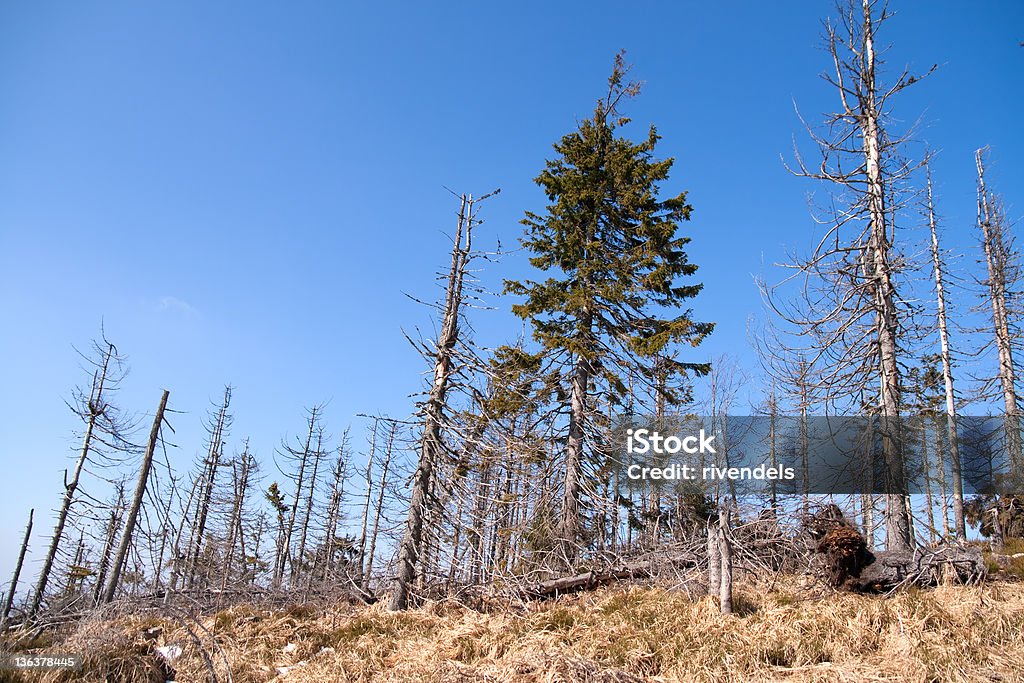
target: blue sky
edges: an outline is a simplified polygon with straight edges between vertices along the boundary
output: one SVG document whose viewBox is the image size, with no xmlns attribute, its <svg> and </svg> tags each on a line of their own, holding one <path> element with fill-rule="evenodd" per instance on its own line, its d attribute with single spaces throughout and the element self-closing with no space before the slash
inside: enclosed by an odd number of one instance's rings
<svg viewBox="0 0 1024 683">
<path fill-rule="evenodd" d="M 804 136 L 793 103 L 813 122 L 836 100 L 817 75 L 829 65 L 818 34 L 832 3 L 584 2 L 448 3 L 34 3 L 0 5 L 0 348 L 6 387 L 0 394 L 0 459 L 6 473 L 0 498 L 0 580 L 7 581 L 28 508 L 38 509 L 34 548 L 43 547 L 74 439 L 75 420 L 63 403 L 83 377 L 73 345 L 85 349 L 102 324 L 132 365 L 120 402 L 139 414 L 154 410 L 161 388 L 169 388 L 179 448 L 171 455 L 183 469 L 201 445 L 200 418 L 227 381 L 236 386 L 231 447 L 247 436 L 264 459 L 283 436 L 301 430 L 304 406 L 327 400 L 330 431 L 361 427 L 356 412 L 407 415 L 424 367 L 400 330 L 431 329 L 430 315 L 402 294 L 435 295 L 434 271 L 443 265 L 456 204 L 443 186 L 478 194 L 500 187 L 502 194 L 486 203 L 480 241 L 515 247 L 524 210 L 542 210 L 545 197 L 532 182 L 556 140 L 591 111 L 617 50 L 624 48 L 646 90 L 628 109 L 637 136 L 653 121 L 663 136 L 661 153 L 678 158 L 668 191 L 687 189 L 693 208 L 691 256 L 707 289 L 694 304 L 697 317 L 718 322 L 716 333 L 692 357 L 698 361 L 727 352 L 751 363 L 746 337 L 747 318 L 761 308 L 753 281 L 791 248 L 806 249 L 816 231 L 805 202 L 812 185 L 788 175 L 781 161 Z M 897 101 L 896 118 L 909 122 L 924 116 L 919 137 L 941 152 L 933 169 L 949 247 L 973 250 L 974 187 L 972 151 L 983 144 L 993 146 L 990 184 L 1002 193 L 1014 219 L 1024 208 L 1024 138 L 1019 124 L 1024 96 L 1024 4 L 1008 2 L 899 2 L 881 42 L 893 42 L 889 68 L 940 69 Z M 521 328 L 497 298 L 498 310 L 477 315 L 478 338 L 487 346 L 512 340 Z M 512 253 L 482 276 L 490 284 L 530 274 L 523 254 Z"/>
</svg>

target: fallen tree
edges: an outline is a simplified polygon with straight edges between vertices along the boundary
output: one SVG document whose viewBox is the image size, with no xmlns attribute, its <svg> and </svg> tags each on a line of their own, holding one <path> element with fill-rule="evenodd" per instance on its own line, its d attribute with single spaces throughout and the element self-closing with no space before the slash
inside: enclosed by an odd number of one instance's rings
<svg viewBox="0 0 1024 683">
<path fill-rule="evenodd" d="M 536 583 L 524 590 L 526 597 L 534 599 L 545 599 L 586 590 L 590 590 L 619 581 L 651 578 L 657 574 L 659 570 L 668 566 L 676 568 L 692 568 L 698 566 L 698 557 L 692 553 L 679 553 L 666 557 L 657 557 L 649 559 L 623 563 L 599 570 L 593 570 L 569 576 L 560 577 Z"/>
<path fill-rule="evenodd" d="M 910 551 L 894 551 L 872 552 L 860 532 L 847 521 L 837 506 L 829 504 L 817 513 L 805 519 L 803 524 L 813 540 L 817 540 L 816 556 L 811 563 L 811 572 L 829 586 L 857 592 L 887 592 L 909 585 L 928 587 L 947 581 L 967 584 L 981 581 L 986 575 L 984 560 L 980 548 L 962 543 L 951 543 L 932 548 L 917 548 Z"/>
</svg>

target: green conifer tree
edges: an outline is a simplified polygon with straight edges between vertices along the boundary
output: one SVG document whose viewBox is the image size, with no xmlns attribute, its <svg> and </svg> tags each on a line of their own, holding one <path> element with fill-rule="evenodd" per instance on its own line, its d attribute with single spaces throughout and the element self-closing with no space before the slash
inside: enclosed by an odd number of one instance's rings
<svg viewBox="0 0 1024 683">
<path fill-rule="evenodd" d="M 588 119 L 554 145 L 557 155 L 535 180 L 551 201 L 544 216 L 529 212 L 521 222 L 528 228 L 521 244 L 535 255 L 529 260 L 534 267 L 555 274 L 544 281 L 506 281 L 506 292 L 526 297 L 512 308 L 515 314 L 531 323 L 534 337 L 546 352 L 561 354 L 563 384 L 569 409 L 568 435 L 565 452 L 565 475 L 559 533 L 567 560 L 574 563 L 582 533 L 583 466 L 588 448 L 587 429 L 595 412 L 590 388 L 600 382 L 612 400 L 626 392 L 622 378 L 629 370 L 653 380 L 660 371 L 677 376 L 706 374 L 709 364 L 680 362 L 670 351 L 678 342 L 696 346 L 711 332 L 714 324 L 695 322 L 685 302 L 698 294 L 703 285 L 678 281 L 697 272 L 683 250 L 689 239 L 678 234 L 679 225 L 692 213 L 684 192 L 666 199 L 659 199 L 659 184 L 667 179 L 674 159 L 657 160 L 653 155 L 659 137 L 652 125 L 644 141 L 635 143 L 615 132 L 630 120 L 618 114 L 619 103 L 640 93 L 639 83 L 625 81 L 628 69 L 620 52 L 616 57 L 607 92 Z M 669 382 L 661 390 L 670 403 L 679 397 Z"/>
</svg>

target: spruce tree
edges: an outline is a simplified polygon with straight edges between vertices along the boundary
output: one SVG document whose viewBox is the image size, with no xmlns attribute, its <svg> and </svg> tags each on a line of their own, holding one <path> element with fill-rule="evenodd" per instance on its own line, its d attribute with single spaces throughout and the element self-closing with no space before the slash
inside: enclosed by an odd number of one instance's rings
<svg viewBox="0 0 1024 683">
<path fill-rule="evenodd" d="M 619 114 L 620 103 L 639 94 L 640 84 L 626 81 L 627 69 L 621 52 L 616 56 L 606 95 L 597 102 L 593 115 L 553 146 L 557 155 L 535 180 L 551 201 L 544 216 L 529 212 L 521 222 L 527 227 L 521 242 L 533 255 L 531 265 L 553 275 L 544 281 L 506 281 L 506 292 L 525 297 L 512 311 L 532 325 L 534 339 L 548 352 L 563 360 L 561 375 L 569 416 L 559 533 L 566 561 L 574 563 L 582 531 L 583 473 L 595 400 L 591 389 L 601 385 L 613 402 L 626 391 L 622 378 L 631 371 L 653 380 L 659 371 L 678 376 L 707 373 L 709 364 L 680 362 L 671 351 L 678 342 L 696 346 L 712 331 L 713 324 L 696 322 L 684 303 L 698 294 L 703 285 L 678 280 L 695 274 L 697 268 L 682 249 L 690 240 L 678 234 L 680 223 L 691 216 L 685 191 L 665 199 L 659 198 L 659 184 L 667 179 L 674 159 L 656 160 L 654 153 L 659 137 L 653 125 L 642 142 L 635 143 L 616 132 L 630 120 Z M 661 390 L 671 402 L 679 396 L 669 383 Z"/>
</svg>

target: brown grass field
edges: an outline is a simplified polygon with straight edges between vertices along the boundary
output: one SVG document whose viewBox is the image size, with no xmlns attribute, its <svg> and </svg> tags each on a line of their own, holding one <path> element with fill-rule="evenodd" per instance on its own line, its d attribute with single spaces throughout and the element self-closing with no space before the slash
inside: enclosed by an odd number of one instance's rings
<svg viewBox="0 0 1024 683">
<path fill-rule="evenodd" d="M 740 586 L 736 595 L 737 614 L 722 616 L 709 599 L 690 599 L 685 592 L 655 587 L 614 587 L 534 605 L 481 612 L 454 604 L 434 603 L 403 613 L 390 613 L 381 607 L 311 606 L 268 609 L 240 605 L 198 619 L 190 628 L 196 640 L 178 622 L 146 614 L 90 619 L 54 642 L 37 644 L 45 651 L 88 653 L 83 671 L 23 675 L 0 672 L 8 681 L 165 682 L 154 647 L 178 643 L 184 652 L 174 663 L 178 683 L 210 681 L 208 656 L 220 680 L 238 683 L 358 681 L 632 683 L 642 681 L 1024 681 L 1024 584 L 992 583 L 980 587 L 942 586 L 932 590 L 912 590 L 887 597 L 834 593 L 812 596 L 807 590 Z"/>
</svg>

